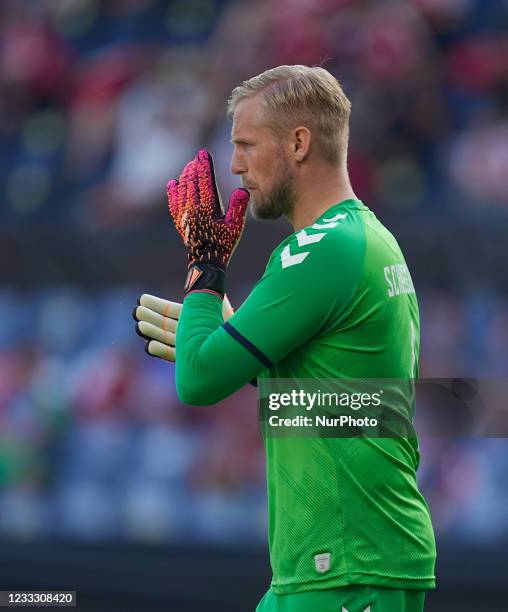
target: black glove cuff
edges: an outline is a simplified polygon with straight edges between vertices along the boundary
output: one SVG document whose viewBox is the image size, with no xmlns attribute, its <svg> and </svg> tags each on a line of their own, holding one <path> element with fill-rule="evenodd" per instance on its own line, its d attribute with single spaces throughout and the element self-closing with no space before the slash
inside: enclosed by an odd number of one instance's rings
<svg viewBox="0 0 508 612">
<path fill-rule="evenodd" d="M 225 293 L 225 272 L 223 269 L 211 264 L 199 263 L 190 267 L 188 273 L 184 289 L 184 296 L 193 291 L 203 291 L 213 293 L 217 295 L 222 299 Z"/>
</svg>

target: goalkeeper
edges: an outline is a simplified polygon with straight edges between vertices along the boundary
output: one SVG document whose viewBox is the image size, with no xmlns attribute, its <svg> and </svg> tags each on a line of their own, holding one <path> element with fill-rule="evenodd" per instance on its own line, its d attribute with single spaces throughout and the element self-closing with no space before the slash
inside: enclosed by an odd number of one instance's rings
<svg viewBox="0 0 508 612">
<path fill-rule="evenodd" d="M 187 250 L 189 267 L 182 305 L 144 294 L 136 311 L 138 332 L 146 338 L 148 353 L 176 362 L 176 389 L 182 402 L 198 405 L 215 404 L 252 380 L 281 379 L 410 379 L 418 377 L 419 317 L 415 290 L 397 241 L 354 194 L 346 171 L 350 103 L 335 78 L 322 68 L 283 66 L 266 71 L 235 88 L 229 101 L 233 143 L 232 172 L 240 176 L 245 189 L 234 190 L 225 216 L 216 187 L 211 156 L 203 150 L 186 166 L 179 179 L 168 182 L 169 209 Z M 257 607 L 257 612 L 337 612 L 415 612 L 423 610 L 425 591 L 434 587 L 435 544 L 428 508 L 415 482 L 420 452 L 415 438 L 283 438 L 266 436 L 270 560 L 273 573 L 271 586 Z M 263 276 L 234 315 L 224 293 L 227 265 L 243 229 L 249 195 L 254 216 L 267 220 L 286 216 L 295 230 L 272 253 Z M 413 419 L 413 399 L 403 398 L 399 409 Z"/>
</svg>

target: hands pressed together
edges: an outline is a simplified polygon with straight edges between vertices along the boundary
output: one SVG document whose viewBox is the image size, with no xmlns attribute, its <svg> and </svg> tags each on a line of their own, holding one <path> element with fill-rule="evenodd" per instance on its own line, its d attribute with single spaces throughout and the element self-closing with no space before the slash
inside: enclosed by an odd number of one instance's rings
<svg viewBox="0 0 508 612">
<path fill-rule="evenodd" d="M 169 301 L 150 294 L 142 294 L 138 300 L 138 304 L 133 311 L 133 316 L 136 322 L 135 331 L 146 341 L 145 350 L 149 355 L 172 362 L 176 362 L 176 331 L 182 307 L 181 303 Z M 227 296 L 223 297 L 222 312 L 225 322 L 234 312 Z"/>
<path fill-rule="evenodd" d="M 204 291 L 224 297 L 222 309 L 224 321 L 233 314 L 233 310 L 224 292 L 224 282 L 225 270 L 243 232 L 250 193 L 243 189 L 236 189 L 231 193 L 227 214 L 223 209 L 221 199 L 216 185 L 212 158 L 209 152 L 201 149 L 194 159 L 187 164 L 178 180 L 172 179 L 167 184 L 169 210 L 177 230 L 187 250 L 188 260 L 188 274 L 184 289 L 184 296 L 193 291 Z M 146 342 L 145 350 L 150 355 L 172 362 L 176 361 L 176 332 L 182 304 L 144 293 L 138 300 L 138 304 L 133 311 L 133 316 L 136 321 L 136 331 Z"/>
<path fill-rule="evenodd" d="M 189 268 L 197 264 L 210 264 L 225 270 L 244 228 L 246 211 L 250 194 L 244 189 L 235 189 L 230 197 L 227 213 L 225 214 L 216 184 L 211 154 L 205 150 L 200 150 L 194 159 L 187 164 L 178 180 L 172 179 L 167 183 L 167 190 L 169 209 L 176 228 L 188 252 Z"/>
</svg>

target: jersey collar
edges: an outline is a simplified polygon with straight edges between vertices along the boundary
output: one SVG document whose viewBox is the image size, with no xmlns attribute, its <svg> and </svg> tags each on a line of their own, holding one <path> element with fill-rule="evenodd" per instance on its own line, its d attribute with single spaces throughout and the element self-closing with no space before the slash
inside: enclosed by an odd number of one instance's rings
<svg viewBox="0 0 508 612">
<path fill-rule="evenodd" d="M 333 215 L 334 212 L 344 209 L 355 210 L 353 209 L 362 210 L 366 210 L 367 208 L 361 200 L 351 198 L 342 201 L 332 206 L 319 216 L 314 223 L 318 222 L 324 218 L 327 218 Z"/>
</svg>

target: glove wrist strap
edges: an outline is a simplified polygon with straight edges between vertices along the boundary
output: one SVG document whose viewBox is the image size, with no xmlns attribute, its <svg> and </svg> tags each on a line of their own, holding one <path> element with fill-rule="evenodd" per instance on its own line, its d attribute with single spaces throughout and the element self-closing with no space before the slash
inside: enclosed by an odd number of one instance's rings
<svg viewBox="0 0 508 612">
<path fill-rule="evenodd" d="M 184 297 L 191 292 L 200 291 L 212 293 L 217 295 L 222 299 L 225 293 L 225 270 L 212 264 L 200 263 L 191 266 L 189 269 L 184 289 Z"/>
</svg>

